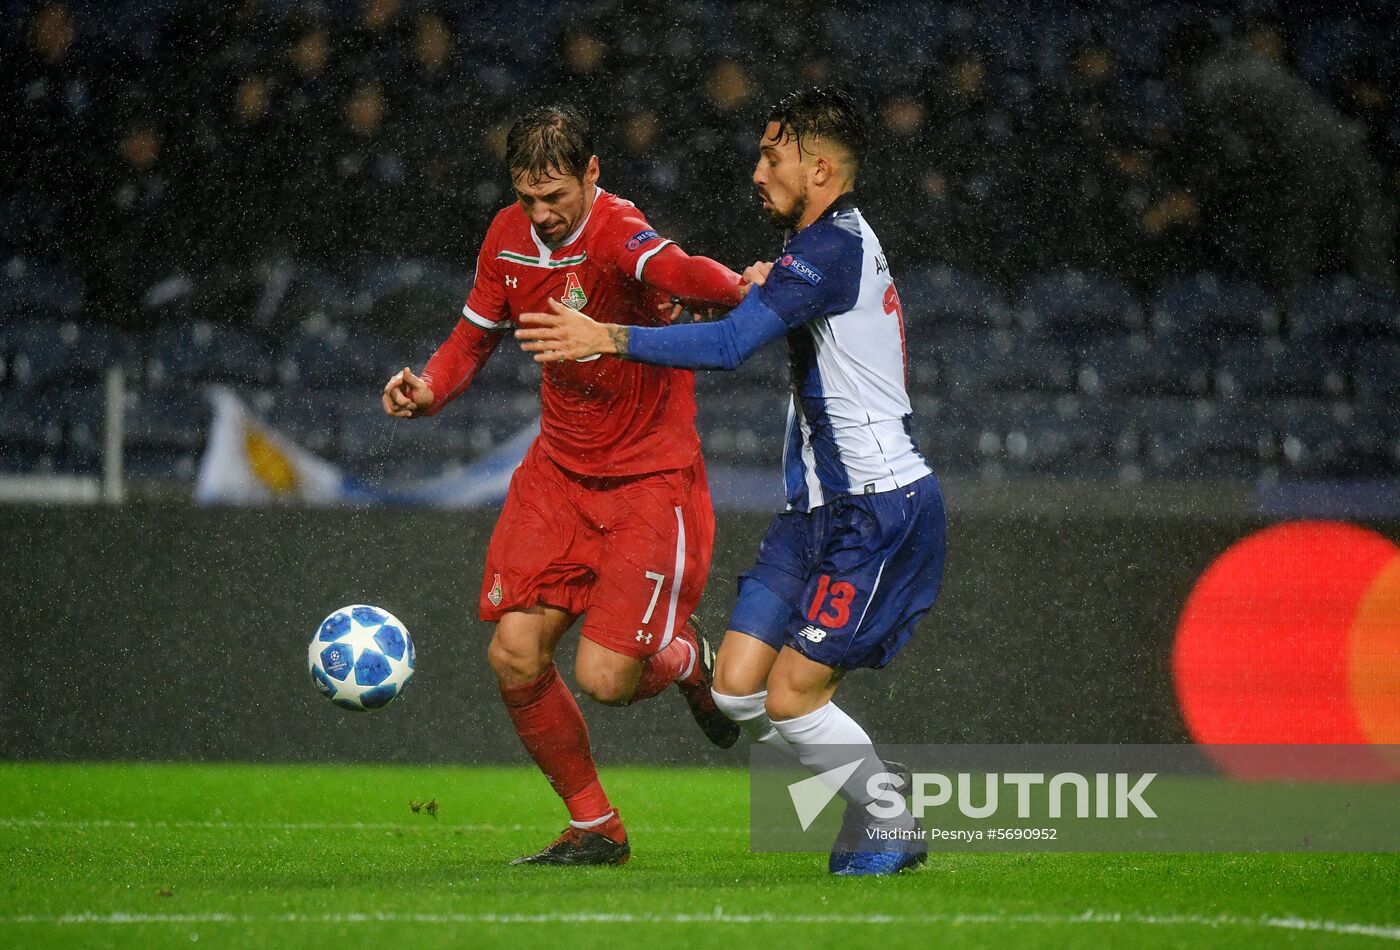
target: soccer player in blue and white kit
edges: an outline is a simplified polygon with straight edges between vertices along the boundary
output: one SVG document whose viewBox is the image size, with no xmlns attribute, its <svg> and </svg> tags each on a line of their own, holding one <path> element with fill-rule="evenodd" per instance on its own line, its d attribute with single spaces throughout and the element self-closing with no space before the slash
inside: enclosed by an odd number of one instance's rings
<svg viewBox="0 0 1400 950">
<path fill-rule="evenodd" d="M 890 874 L 922 862 L 926 854 L 909 811 L 881 819 L 866 810 L 889 775 L 863 728 L 831 701 L 846 670 L 883 667 L 898 653 L 935 600 L 941 581 L 946 543 L 945 511 L 938 482 L 911 438 L 902 307 L 878 240 L 853 201 L 854 179 L 867 145 L 866 123 L 851 97 L 837 89 L 811 89 L 785 97 L 769 114 L 753 179 L 770 217 L 789 232 L 782 253 L 773 264 L 756 264 L 744 273 L 754 288 L 723 320 L 652 328 L 602 324 L 552 301 L 552 314 L 522 314 L 518 338 L 540 363 L 601 354 L 672 367 L 733 369 L 763 345 L 785 335 L 789 346 L 792 394 L 784 459 L 788 506 L 770 524 L 753 566 L 740 577 L 738 597 L 716 663 L 713 698 L 757 741 L 785 748 L 817 775 L 848 764 L 859 749 L 860 764 L 839 790 L 847 802 L 846 820 L 829 864 L 835 874 Z"/>
</svg>

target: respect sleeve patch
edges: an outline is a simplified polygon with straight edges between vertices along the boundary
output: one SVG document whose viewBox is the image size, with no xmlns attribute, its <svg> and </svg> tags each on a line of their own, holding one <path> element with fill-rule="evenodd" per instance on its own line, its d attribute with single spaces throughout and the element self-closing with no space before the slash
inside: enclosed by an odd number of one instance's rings
<svg viewBox="0 0 1400 950">
<path fill-rule="evenodd" d="M 659 237 L 658 231 L 647 229 L 638 233 L 626 242 L 626 249 L 633 252 L 646 243 Z"/>
<path fill-rule="evenodd" d="M 805 281 L 814 286 L 818 285 L 823 278 L 822 272 L 809 262 L 799 256 L 791 254 L 784 254 L 777 261 L 778 265 L 788 269 Z"/>
</svg>

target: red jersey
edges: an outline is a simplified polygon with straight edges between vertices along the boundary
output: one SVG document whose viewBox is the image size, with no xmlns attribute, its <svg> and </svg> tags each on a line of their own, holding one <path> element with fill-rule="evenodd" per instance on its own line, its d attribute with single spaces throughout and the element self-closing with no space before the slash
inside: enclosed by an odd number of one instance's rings
<svg viewBox="0 0 1400 950">
<path fill-rule="evenodd" d="M 648 261 L 672 242 L 660 237 L 635 205 L 599 188 L 586 220 L 554 250 L 538 239 L 522 206 L 515 203 L 497 213 L 482 243 L 473 287 L 462 311 L 464 319 L 492 336 L 480 342 L 483 358 L 522 312 L 549 312 L 548 301 L 555 298 L 606 323 L 655 326 L 669 321 L 668 295 L 643 285 L 641 275 Z M 572 472 L 596 476 L 636 475 L 690 466 L 699 451 L 692 372 L 597 356 L 579 361 L 542 364 L 541 446 L 556 463 Z M 466 380 L 456 390 L 445 394 L 444 404 L 465 387 Z"/>
</svg>

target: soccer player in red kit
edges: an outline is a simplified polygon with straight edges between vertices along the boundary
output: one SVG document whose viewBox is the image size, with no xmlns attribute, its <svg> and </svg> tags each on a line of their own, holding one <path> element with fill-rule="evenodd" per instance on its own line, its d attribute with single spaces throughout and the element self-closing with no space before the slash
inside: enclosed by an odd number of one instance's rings
<svg viewBox="0 0 1400 950">
<path fill-rule="evenodd" d="M 516 863 L 621 864 L 631 855 L 623 823 L 599 782 L 582 713 L 553 662 L 554 647 L 579 616 L 585 616 L 574 674 L 580 688 L 599 702 L 618 706 L 656 695 L 675 682 L 707 736 L 723 748 L 736 742 L 739 729 L 718 710 L 710 694 L 711 650 L 687 619 L 698 602 L 709 570 L 714 522 L 695 421 L 694 380 L 691 372 L 595 358 L 543 367 L 541 431 L 515 473 L 487 553 L 479 604 L 480 618 L 497 624 L 487 653 L 517 735 L 568 807 L 570 824 L 554 843 Z M 551 106 L 530 111 L 508 133 L 506 158 L 518 201 L 497 214 L 485 236 L 463 317 L 418 377 L 407 368 L 390 378 L 382 394 L 386 413 L 405 418 L 434 414 L 463 392 L 521 313 L 542 310 L 550 299 L 604 313 L 614 323 L 657 325 L 670 321 L 673 299 L 732 308 L 748 288 L 737 274 L 709 259 L 690 256 L 655 231 L 634 204 L 598 188 L 599 168 L 586 121 L 570 107 Z"/>
</svg>

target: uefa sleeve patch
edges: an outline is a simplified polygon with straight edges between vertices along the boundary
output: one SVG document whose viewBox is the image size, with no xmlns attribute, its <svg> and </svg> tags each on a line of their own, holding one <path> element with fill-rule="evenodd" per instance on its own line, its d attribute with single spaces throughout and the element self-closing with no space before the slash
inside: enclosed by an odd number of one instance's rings
<svg viewBox="0 0 1400 950">
<path fill-rule="evenodd" d="M 801 257 L 790 254 L 785 254 L 778 259 L 777 263 L 781 266 L 790 270 L 802 279 L 814 286 L 818 285 L 823 278 L 822 273 L 813 265 Z"/>
<path fill-rule="evenodd" d="M 647 229 L 638 233 L 626 242 L 626 249 L 630 251 L 635 251 L 648 242 L 659 238 L 658 232 L 651 229 Z"/>
</svg>

